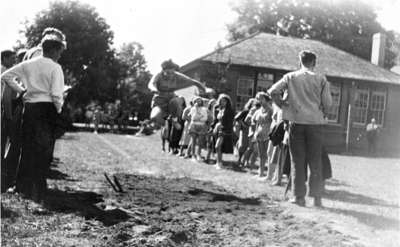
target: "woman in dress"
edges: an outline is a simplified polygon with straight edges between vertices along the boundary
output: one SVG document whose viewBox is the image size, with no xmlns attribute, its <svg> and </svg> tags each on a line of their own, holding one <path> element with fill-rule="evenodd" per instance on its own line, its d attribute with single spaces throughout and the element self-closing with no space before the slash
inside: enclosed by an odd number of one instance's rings
<svg viewBox="0 0 400 247">
<path fill-rule="evenodd" d="M 218 122 L 215 127 L 214 131 L 217 137 L 216 144 L 217 157 L 216 168 L 221 170 L 222 166 L 222 153 L 233 153 L 233 128 L 234 110 L 232 109 L 232 105 L 230 97 L 226 94 L 221 94 L 218 99 L 217 103 L 219 107 L 219 112 L 217 116 Z"/>
<path fill-rule="evenodd" d="M 178 155 L 178 156 L 186 158 L 189 158 L 191 155 L 190 150 L 192 149 L 189 146 L 190 141 L 189 128 L 190 121 L 189 114 L 190 111 L 193 106 L 193 102 L 191 100 L 186 108 L 184 108 L 181 118 L 184 123 L 183 126 L 184 126 L 182 136 L 180 140 L 180 149 Z M 186 154 L 185 154 L 184 150 L 187 149 Z"/>
</svg>

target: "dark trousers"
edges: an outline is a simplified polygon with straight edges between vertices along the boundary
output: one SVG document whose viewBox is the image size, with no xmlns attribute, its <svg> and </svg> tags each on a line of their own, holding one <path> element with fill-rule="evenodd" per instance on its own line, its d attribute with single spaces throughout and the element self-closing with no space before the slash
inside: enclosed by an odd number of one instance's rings
<svg viewBox="0 0 400 247">
<path fill-rule="evenodd" d="M 3 114 L 2 116 L 1 123 L 1 192 L 4 192 L 8 187 L 8 180 L 7 182 L 8 175 L 7 177 L 8 171 L 7 166 L 5 160 L 5 156 L 8 148 L 10 144 L 11 133 L 12 129 L 12 120 L 8 118 L 5 118 Z"/>
<path fill-rule="evenodd" d="M 20 165 L 17 177 L 17 190 L 29 197 L 34 197 L 34 199 L 42 199 L 47 188 L 46 177 L 51 162 L 54 143 L 54 138 L 55 122 L 57 115 L 54 104 L 46 102 L 41 102 L 39 103 L 26 103 L 23 116 L 22 133 L 22 151 Z"/>
<path fill-rule="evenodd" d="M 310 176 L 308 180 L 309 192 L 309 196 L 314 197 L 320 197 L 323 189 L 322 180 L 322 125 L 311 125 L 291 123 L 289 126 L 289 148 L 291 159 L 291 164 L 292 192 L 295 197 L 304 197 L 306 194 L 307 166 L 310 168 Z"/>
<path fill-rule="evenodd" d="M 368 145 L 368 152 L 370 155 L 374 155 L 376 154 L 377 140 L 376 136 L 369 136 L 367 137 Z"/>
</svg>

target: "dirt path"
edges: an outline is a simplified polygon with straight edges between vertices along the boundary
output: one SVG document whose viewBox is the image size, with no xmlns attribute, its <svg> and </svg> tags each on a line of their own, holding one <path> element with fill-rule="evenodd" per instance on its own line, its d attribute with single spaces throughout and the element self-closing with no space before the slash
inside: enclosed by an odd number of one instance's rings
<svg viewBox="0 0 400 247">
<path fill-rule="evenodd" d="M 397 246 L 399 225 L 398 217 L 399 209 L 398 194 L 399 182 L 391 177 L 399 174 L 399 160 L 380 159 L 373 160 L 356 157 L 331 156 L 335 178 L 327 184 L 326 209 L 302 208 L 292 206 L 282 200 L 283 187 L 274 187 L 256 180 L 251 172 L 242 173 L 229 170 L 219 171 L 208 165 L 197 163 L 160 153 L 158 136 L 138 138 L 130 136 L 112 135 L 95 135 L 88 133 L 70 133 L 57 143 L 56 156 L 63 161 L 52 170 L 50 185 L 52 189 L 46 203 L 47 213 L 37 213 L 29 201 L 22 200 L 13 195 L 3 195 L 2 243 L 8 246 L 16 246 L 20 243 L 40 243 L 61 246 L 211 246 Z M 122 194 L 115 193 L 105 181 L 103 172 L 115 174 L 125 190 Z M 386 167 L 379 171 L 379 176 L 373 175 L 381 165 Z"/>
</svg>

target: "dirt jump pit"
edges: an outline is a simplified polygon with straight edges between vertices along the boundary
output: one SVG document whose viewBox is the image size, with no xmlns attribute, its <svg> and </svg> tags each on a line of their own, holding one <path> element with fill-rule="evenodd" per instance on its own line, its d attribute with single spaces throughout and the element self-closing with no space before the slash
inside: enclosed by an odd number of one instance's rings
<svg viewBox="0 0 400 247">
<path fill-rule="evenodd" d="M 158 246 L 357 246 L 348 241 L 348 237 L 317 221 L 297 219 L 283 211 L 278 202 L 271 200 L 266 196 L 262 198 L 242 198 L 213 183 L 186 178 L 169 178 L 130 174 L 116 174 L 109 177 L 116 188 L 115 179 L 123 192 L 116 192 L 105 179 L 102 191 L 97 193 L 73 190 L 67 191 L 50 189 L 45 204 L 47 210 L 42 216 L 28 211 L 18 212 L 13 216 L 3 218 L 2 226 L 5 230 L 2 243 L 8 246 L 14 246 L 12 240 L 13 236 L 20 236 L 20 242 L 27 242 L 26 233 L 30 231 L 25 222 L 33 221 L 40 226 L 48 225 L 48 229 L 37 229 L 30 232 L 29 243 L 47 243 L 43 246 Z M 6 198 L 3 202 L 3 207 L 11 212 L 20 204 L 20 199 Z M 12 232 L 10 224 L 25 229 L 24 234 Z M 44 237 L 39 233 L 52 228 L 56 229 L 48 234 L 55 237 Z M 56 233 L 64 230 L 66 225 L 70 233 Z"/>
<path fill-rule="evenodd" d="M 328 246 L 335 246 L 346 241 L 344 236 L 324 226 L 319 226 L 317 222 L 307 221 L 296 222 L 295 218 L 284 213 L 278 203 L 267 198 L 241 198 L 212 183 L 186 178 L 173 179 L 129 174 L 117 174 L 116 176 L 124 192 L 119 194 L 111 190 L 105 191 L 105 201 L 98 204 L 102 209 L 118 211 L 127 217 L 124 221 L 114 225 L 109 229 L 113 229 L 106 237 L 104 246 L 244 246 Z M 112 223 L 105 221 L 105 225 Z"/>
</svg>

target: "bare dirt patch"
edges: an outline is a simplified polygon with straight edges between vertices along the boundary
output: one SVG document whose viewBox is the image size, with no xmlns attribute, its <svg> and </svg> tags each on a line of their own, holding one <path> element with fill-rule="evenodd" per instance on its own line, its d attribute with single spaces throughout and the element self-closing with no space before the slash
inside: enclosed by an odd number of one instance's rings
<svg viewBox="0 0 400 247">
<path fill-rule="evenodd" d="M 68 134 L 59 142 L 56 155 L 62 161 L 54 164 L 50 173 L 50 189 L 43 208 L 16 195 L 2 194 L 2 246 L 362 246 L 357 238 L 323 220 L 312 209 L 305 209 L 306 217 L 298 217 L 302 210 L 287 208 L 278 200 L 276 192 L 248 175 L 232 171 L 217 171 L 203 164 L 199 164 L 169 156 L 158 155 L 157 142 L 152 139 L 137 139 L 111 135 L 105 137 L 116 147 L 110 148 L 109 144 L 99 141 L 98 137 L 85 133 Z M 114 192 L 104 177 L 104 172 L 116 176 L 124 191 L 123 193 Z M 148 171 L 149 175 L 142 175 L 137 171 Z M 277 192 L 282 194 L 282 187 Z"/>
</svg>

